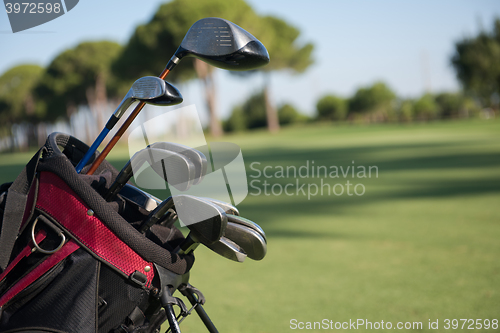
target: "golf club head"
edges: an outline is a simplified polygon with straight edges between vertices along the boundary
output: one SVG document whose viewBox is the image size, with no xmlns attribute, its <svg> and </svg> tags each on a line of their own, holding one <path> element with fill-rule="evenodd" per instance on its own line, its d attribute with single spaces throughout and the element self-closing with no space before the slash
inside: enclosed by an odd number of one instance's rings
<svg viewBox="0 0 500 333">
<path fill-rule="evenodd" d="M 202 19 L 194 23 L 191 27 L 171 60 L 176 64 L 182 57 L 195 57 L 216 67 L 236 71 L 252 70 L 265 65 L 269 62 L 269 55 L 263 44 L 257 39 L 245 30 L 231 22 L 220 18 L 212 18 Z"/>
<path fill-rule="evenodd" d="M 224 237 L 232 241 L 241 247 L 246 254 L 250 259 L 257 260 L 261 260 L 265 257 L 267 250 L 267 243 L 265 237 L 263 237 L 257 232 L 251 228 L 238 224 L 232 222 L 228 222 L 224 235 Z"/>
<path fill-rule="evenodd" d="M 193 186 L 194 185 L 200 184 L 207 172 L 208 162 L 206 156 L 201 152 L 196 149 L 180 144 L 168 142 L 157 142 L 149 145 L 151 146 L 148 147 L 167 150 L 181 154 L 185 156 L 191 160 L 195 166 L 196 172 L 195 178 L 193 182 Z"/>
<path fill-rule="evenodd" d="M 195 177 L 196 169 L 193 163 L 189 159 L 182 155 L 177 153 L 165 150 L 152 148 L 146 148 L 135 154 L 131 161 L 131 168 L 135 175 L 145 162 L 148 162 L 152 170 L 174 187 L 180 191 L 187 191 L 191 186 Z M 141 183 L 139 176 L 136 183 Z"/>
<path fill-rule="evenodd" d="M 185 191 L 191 187 L 195 173 L 195 168 L 192 162 L 184 156 L 177 153 L 150 148 L 145 148 L 140 151 L 135 153 L 132 157 L 122 169 L 104 196 L 105 200 L 109 202 L 118 194 L 133 175 L 136 175 L 136 182 L 139 186 L 144 183 L 142 177 L 143 173 L 138 172 L 146 161 L 156 173 L 170 184 L 180 191 Z"/>
<path fill-rule="evenodd" d="M 266 236 L 265 233 L 261 227 L 256 223 L 250 220 L 243 217 L 229 214 L 227 214 L 228 222 L 230 222 L 244 226 L 245 226 L 252 229 L 258 233 L 266 240 Z"/>
<path fill-rule="evenodd" d="M 197 242 L 207 245 L 213 244 L 219 240 L 225 232 L 227 224 L 227 217 L 224 211 L 218 206 L 210 202 L 194 196 L 186 195 L 178 195 L 174 197 L 175 209 L 180 219 L 190 230 L 191 237 Z"/>
<path fill-rule="evenodd" d="M 142 190 L 130 184 L 125 184 L 123 188 L 121 189 L 119 193 L 123 199 L 137 207 L 141 208 L 149 212 L 155 209 L 161 202 L 161 200 Z"/>
<path fill-rule="evenodd" d="M 137 79 L 134 83 L 120 104 L 114 112 L 114 116 L 119 119 L 126 111 L 134 101 L 138 99 L 144 101 L 148 101 L 153 100 L 156 98 L 160 98 L 167 93 L 167 83 L 163 80 L 157 77 L 148 76 Z M 170 85 L 173 89 L 177 90 L 176 88 Z"/>
<path fill-rule="evenodd" d="M 210 198 L 204 197 L 202 197 L 202 198 L 215 204 L 219 206 L 230 216 L 229 214 L 237 216 L 241 215 L 240 214 L 237 208 L 231 204 L 226 202 Z"/>
<path fill-rule="evenodd" d="M 240 246 L 232 241 L 222 236 L 219 241 L 206 246 L 216 253 L 224 257 L 233 261 L 239 262 L 243 262 L 247 256 Z"/>
<path fill-rule="evenodd" d="M 150 99 L 144 101 L 148 104 L 159 106 L 170 106 L 179 104 L 183 102 L 183 98 L 181 94 L 177 88 L 164 80 L 165 84 L 165 91 L 163 95 Z"/>
</svg>

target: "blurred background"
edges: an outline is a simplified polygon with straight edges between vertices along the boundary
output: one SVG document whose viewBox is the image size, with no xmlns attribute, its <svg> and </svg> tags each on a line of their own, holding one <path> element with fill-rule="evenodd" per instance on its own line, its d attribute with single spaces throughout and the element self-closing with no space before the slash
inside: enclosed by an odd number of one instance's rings
<svg viewBox="0 0 500 333">
<path fill-rule="evenodd" d="M 199 249 L 191 281 L 207 295 L 207 309 L 222 332 L 282 332 L 290 330 L 290 320 L 317 321 L 327 318 L 337 322 L 360 318 L 376 321 L 424 322 L 423 331 L 428 331 L 428 321 L 460 318 L 500 320 L 500 245 L 500 216 L 498 208 L 500 193 L 500 4 L 496 1 L 314 1 L 310 2 L 242 0 L 106 1 L 86 0 L 58 19 L 13 35 L 5 12 L 0 12 L 0 181 L 12 181 L 50 132 L 61 131 L 73 134 L 90 145 L 135 79 L 145 75 L 159 75 L 189 28 L 198 19 L 211 16 L 221 17 L 236 23 L 260 39 L 268 49 L 272 62 L 261 70 L 242 74 L 216 69 L 198 61 L 184 60 L 166 79 L 178 87 L 185 99 L 181 106 L 195 104 L 209 141 L 219 140 L 237 143 L 242 149 L 250 181 L 258 180 L 245 201 L 239 207 L 242 215 L 258 222 L 268 234 L 268 256 L 261 262 L 230 263 L 204 249 Z M 378 166 L 378 177 L 362 179 L 353 175 L 299 179 L 306 184 L 362 183 L 367 190 L 363 196 L 333 195 L 275 195 L 265 191 L 264 179 L 272 185 L 295 184 L 295 177 L 260 177 L 255 170 L 312 164 L 327 166 Z M 108 158 L 119 170 L 129 158 L 124 146 L 115 149 Z M 200 329 L 200 321 L 191 318 L 182 324 L 189 333 Z M 146 111 L 135 125 L 148 120 Z"/>
</svg>

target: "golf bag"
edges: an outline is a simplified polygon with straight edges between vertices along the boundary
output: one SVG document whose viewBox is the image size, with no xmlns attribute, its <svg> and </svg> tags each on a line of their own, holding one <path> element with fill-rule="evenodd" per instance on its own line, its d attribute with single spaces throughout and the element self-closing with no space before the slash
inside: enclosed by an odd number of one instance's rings
<svg viewBox="0 0 500 333">
<path fill-rule="evenodd" d="M 155 225 L 147 237 L 133 228 L 146 218 L 146 212 L 123 201 L 120 197 L 112 202 L 105 201 L 102 196 L 119 173 L 105 160 L 94 175 L 80 175 L 75 170 L 75 166 L 89 147 L 72 136 L 54 132 L 48 138 L 45 145 L 37 152 L 14 182 L 0 186 L 0 216 L 4 216 L 0 223 L 0 332 L 77 332 L 81 333 L 112 332 L 155 332 L 166 319 L 166 315 L 157 296 L 159 279 L 156 275 L 159 270 L 166 270 L 175 276 L 187 274 L 194 262 L 193 255 L 177 255 L 171 251 L 185 238 L 178 229 Z"/>
</svg>

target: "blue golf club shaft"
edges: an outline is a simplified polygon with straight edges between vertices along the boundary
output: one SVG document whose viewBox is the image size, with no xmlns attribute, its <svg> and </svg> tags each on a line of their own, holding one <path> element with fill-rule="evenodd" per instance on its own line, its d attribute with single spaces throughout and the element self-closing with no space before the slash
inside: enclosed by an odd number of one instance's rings
<svg viewBox="0 0 500 333">
<path fill-rule="evenodd" d="M 113 114 L 108 121 L 105 127 L 93 143 L 77 166 L 76 167 L 76 173 L 80 173 L 97 149 L 107 135 L 117 122 L 120 119 Z"/>
</svg>

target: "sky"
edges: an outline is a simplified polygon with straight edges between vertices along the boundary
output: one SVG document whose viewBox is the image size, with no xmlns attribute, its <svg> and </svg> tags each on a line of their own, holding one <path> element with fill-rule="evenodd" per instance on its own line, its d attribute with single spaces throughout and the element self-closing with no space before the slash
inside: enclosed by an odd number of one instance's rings
<svg viewBox="0 0 500 333">
<path fill-rule="evenodd" d="M 271 74 L 271 85 L 272 99 L 275 104 L 291 103 L 302 112 L 310 115 L 314 114 L 317 100 L 325 94 L 332 93 L 346 97 L 351 95 L 359 88 L 381 80 L 385 82 L 401 97 L 415 97 L 426 91 L 436 92 L 458 90 L 459 86 L 450 63 L 456 41 L 464 37 L 473 36 L 483 29 L 490 30 L 495 17 L 500 17 L 500 2 L 496 0 L 391 1 L 387 0 L 342 1 L 246 0 L 256 12 L 262 15 L 278 16 L 302 31 L 298 43 L 311 42 L 315 45 L 313 53 L 314 63 L 304 74 L 296 74 L 286 71 Z M 57 54 L 83 41 L 109 39 L 125 44 L 138 24 L 147 23 L 163 1 L 155 0 L 141 1 L 135 0 L 81 0 L 73 10 L 52 21 L 25 31 L 13 34 L 5 11 L 0 10 L 0 75 L 11 67 L 23 63 L 35 63 L 46 67 Z M 222 118 L 227 118 L 232 108 L 263 87 L 264 79 L 263 75 L 254 75 L 249 78 L 240 78 L 218 69 L 215 78 L 218 87 L 217 108 Z M 202 90 L 199 81 L 177 85 L 184 97 L 184 105 L 195 104 L 199 110 L 205 110 Z"/>
</svg>

